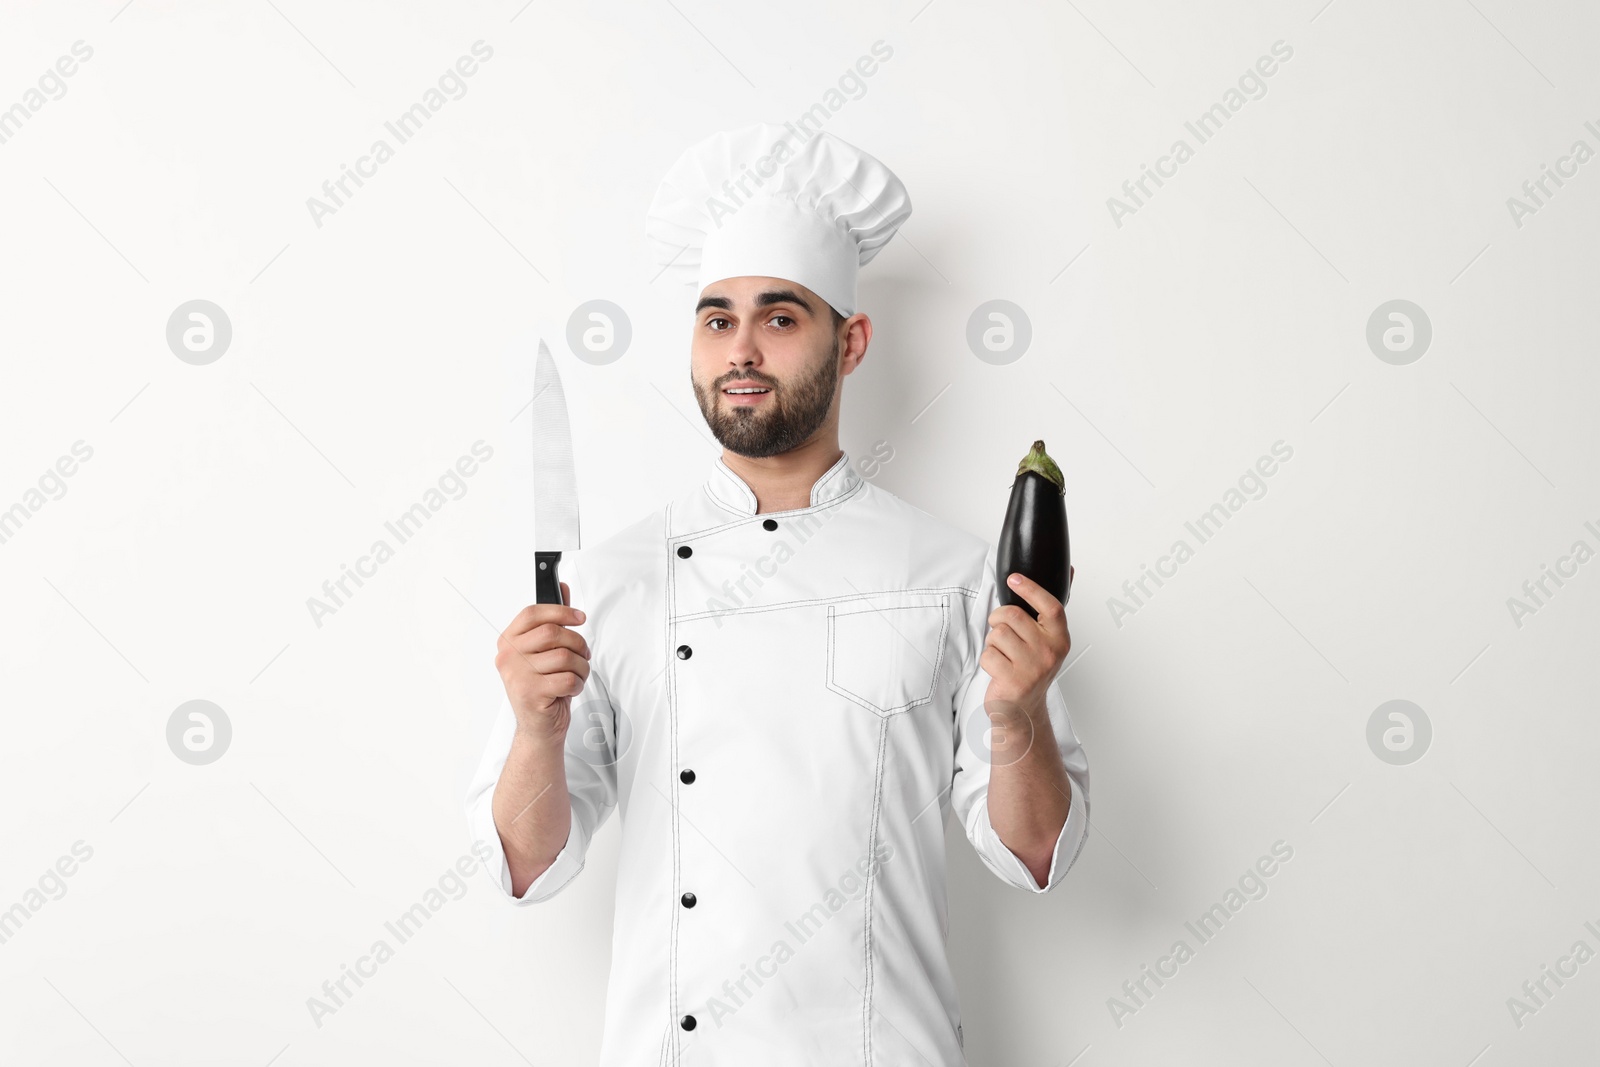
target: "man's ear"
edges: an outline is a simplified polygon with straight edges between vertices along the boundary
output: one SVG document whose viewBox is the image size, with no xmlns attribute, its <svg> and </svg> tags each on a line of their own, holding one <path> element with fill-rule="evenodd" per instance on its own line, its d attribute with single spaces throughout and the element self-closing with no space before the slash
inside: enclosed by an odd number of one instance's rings
<svg viewBox="0 0 1600 1067">
<path fill-rule="evenodd" d="M 844 376 L 850 374 L 864 358 L 873 332 L 871 320 L 866 314 L 858 312 L 846 319 L 843 325 L 844 337 L 841 354 L 842 363 L 841 372 Z"/>
</svg>

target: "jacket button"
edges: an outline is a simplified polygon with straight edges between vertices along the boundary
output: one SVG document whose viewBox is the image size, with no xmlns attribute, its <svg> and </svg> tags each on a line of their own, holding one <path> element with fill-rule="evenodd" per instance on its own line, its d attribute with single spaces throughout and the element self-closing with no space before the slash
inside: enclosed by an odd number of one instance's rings
<svg viewBox="0 0 1600 1067">
<path fill-rule="evenodd" d="M 777 521 L 769 518 L 763 521 L 763 528 L 768 531 L 775 531 L 778 527 Z"/>
<path fill-rule="evenodd" d="M 685 784 L 690 784 L 694 782 L 696 777 L 695 772 L 691 769 L 685 769 L 680 772 L 680 780 Z"/>
<path fill-rule="evenodd" d="M 693 892 L 685 892 L 681 898 L 682 905 L 686 908 L 693 908 L 697 902 L 697 898 Z"/>
<path fill-rule="evenodd" d="M 687 645 L 681 645 L 675 650 L 679 659 L 688 659 L 692 654 L 692 649 Z"/>
<path fill-rule="evenodd" d="M 689 558 L 692 554 L 693 551 L 691 547 L 687 545 L 682 545 L 677 548 L 677 554 L 679 558 Z"/>
<path fill-rule="evenodd" d="M 696 1021 L 694 1015 L 684 1015 L 680 1021 L 681 1028 L 688 1031 L 695 1029 Z"/>
</svg>

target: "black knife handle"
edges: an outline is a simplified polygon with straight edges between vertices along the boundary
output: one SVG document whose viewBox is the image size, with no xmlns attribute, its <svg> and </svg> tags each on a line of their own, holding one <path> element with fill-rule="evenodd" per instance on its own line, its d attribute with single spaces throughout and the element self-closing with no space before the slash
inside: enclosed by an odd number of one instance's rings
<svg viewBox="0 0 1600 1067">
<path fill-rule="evenodd" d="M 558 551 L 536 551 L 536 604 L 564 604 L 560 589 L 558 567 L 562 553 Z"/>
</svg>

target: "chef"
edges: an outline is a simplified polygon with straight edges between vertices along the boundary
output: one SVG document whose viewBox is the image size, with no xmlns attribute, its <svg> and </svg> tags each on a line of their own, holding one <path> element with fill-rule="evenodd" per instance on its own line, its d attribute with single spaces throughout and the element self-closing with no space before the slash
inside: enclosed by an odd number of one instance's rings
<svg viewBox="0 0 1600 1067">
<path fill-rule="evenodd" d="M 878 160 L 830 134 L 763 124 L 714 135 L 688 149 L 665 175 L 648 213 L 648 233 L 668 269 L 694 281 L 690 376 L 704 418 L 723 448 L 703 483 L 603 542 L 563 558 L 565 605 L 530 605 L 500 635 L 496 663 L 507 694 L 466 802 L 472 834 L 493 848 L 488 866 L 513 904 L 544 902 L 574 883 L 591 894 L 608 888 L 578 880 L 592 838 L 616 809 L 621 837 L 601 1067 L 888 1067 L 965 1065 L 961 1017 L 947 953 L 945 821 L 952 810 L 983 863 L 1010 887 L 1041 894 L 1059 885 L 1083 846 L 1089 821 L 1087 763 L 1055 681 L 1071 643 L 1060 602 L 1025 576 L 1006 576 L 1039 617 L 997 602 L 994 547 L 864 480 L 838 442 L 842 382 L 866 357 L 874 326 L 857 302 L 857 270 L 880 251 L 912 211 L 903 183 Z"/>
</svg>

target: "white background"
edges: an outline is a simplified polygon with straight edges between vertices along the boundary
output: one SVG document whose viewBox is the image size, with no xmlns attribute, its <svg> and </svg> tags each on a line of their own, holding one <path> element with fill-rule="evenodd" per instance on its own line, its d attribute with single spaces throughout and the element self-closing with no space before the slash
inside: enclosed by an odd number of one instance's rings
<svg viewBox="0 0 1600 1067">
<path fill-rule="evenodd" d="M 845 385 L 844 444 L 854 457 L 889 442 L 877 484 L 988 539 L 997 532 L 1014 462 L 1040 436 L 1066 470 L 1076 572 L 1065 692 L 1093 771 L 1093 828 L 1067 883 L 1037 899 L 998 883 L 951 826 L 951 941 L 973 1065 L 1569 1063 L 1596 1045 L 1600 962 L 1589 962 L 1519 1027 L 1506 1002 L 1600 923 L 1595 645 L 1600 562 L 1590 561 L 1518 626 L 1506 602 L 1600 523 L 1594 400 L 1600 161 L 1590 161 L 1519 227 L 1506 201 L 1600 124 L 1592 7 L 1490 0 L 1177 3 L 716 5 L 705 0 L 569 5 L 114 1 L 8 5 L 0 20 L 0 109 L 16 104 L 79 39 L 94 55 L 0 147 L 0 509 L 17 504 L 80 439 L 94 455 L 0 547 L 5 733 L 0 758 L 0 909 L 18 903 L 78 840 L 94 852 L 0 949 L 0 1062 L 23 1064 L 580 1064 L 596 1059 L 607 973 L 618 827 L 604 828 L 577 883 L 537 909 L 512 910 L 480 872 L 320 1027 L 306 1005 L 470 849 L 460 801 L 499 697 L 493 635 L 531 595 L 528 337 L 549 338 L 571 403 L 586 542 L 597 542 L 703 478 L 714 452 L 687 385 L 687 293 L 657 278 L 641 225 L 656 180 L 682 148 L 718 128 L 798 117 L 881 39 L 894 52 L 824 126 L 878 156 L 905 180 L 916 211 L 864 275 L 861 298 L 877 329 L 867 362 Z M 337 612 L 314 621 L 306 604 L 481 439 L 494 457 Z M 306 205 L 481 38 L 494 56 L 320 227 Z M 1108 603 L 1280 439 L 1294 456 L 1134 614 L 1115 619 Z M 167 747 L 167 719 L 192 698 L 222 706 L 234 733 L 222 759 L 191 767 Z M 182 363 L 165 342 L 167 317 L 192 298 L 224 308 L 234 339 L 213 364 Z M 1415 701 L 1434 728 L 1425 757 L 1396 767 L 1368 748 L 1367 720 L 1388 699 Z M 583 362 L 565 342 L 568 316 L 592 298 L 623 307 L 634 339 L 614 363 Z M 981 362 L 965 343 L 968 316 L 991 298 L 1024 308 L 1033 341 L 1012 363 Z M 1432 345 L 1407 366 L 1380 361 L 1365 341 L 1368 317 L 1395 298 L 1425 309 Z M 1208 945 L 1185 930 L 1280 839 L 1294 855 Z M 1294 53 L 1207 144 L 1184 130 L 1279 40 Z M 1106 202 L 1181 136 L 1196 155 L 1119 226 Z M 1107 1000 L 1182 937 L 1196 955 L 1133 1014 L 1116 1019 Z"/>
</svg>

